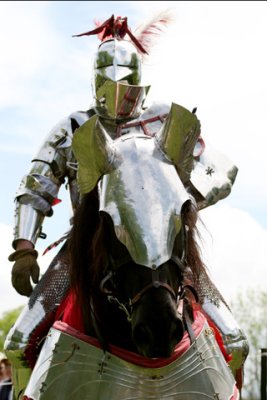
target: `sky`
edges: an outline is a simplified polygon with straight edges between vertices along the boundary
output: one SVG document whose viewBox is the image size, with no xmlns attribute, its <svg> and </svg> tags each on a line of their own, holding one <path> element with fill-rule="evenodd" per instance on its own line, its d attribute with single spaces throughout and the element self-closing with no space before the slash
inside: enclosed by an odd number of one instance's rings
<svg viewBox="0 0 267 400">
<path fill-rule="evenodd" d="M 10 281 L 12 265 L 7 259 L 12 250 L 11 246 L 14 212 L 14 195 L 21 179 L 28 171 L 31 160 L 49 132 L 58 121 L 76 110 L 86 110 L 91 103 L 92 59 L 99 43 L 96 37 L 73 38 L 72 35 L 93 29 L 95 19 L 104 21 L 112 15 L 128 17 L 128 23 L 132 31 L 141 23 L 151 18 L 155 13 L 169 9 L 176 20 L 164 33 L 145 62 L 143 82 L 151 85 L 148 101 L 175 102 L 190 110 L 197 106 L 197 115 L 201 122 L 203 139 L 208 143 L 228 156 L 239 169 L 238 175 L 231 194 L 219 203 L 200 212 L 202 240 L 201 244 L 203 257 L 212 278 L 229 303 L 238 292 L 256 288 L 266 289 L 267 203 L 266 162 L 267 137 L 266 126 L 267 86 L 267 54 L 266 49 L 267 27 L 267 2 L 249 1 L 214 2 L 206 1 L 96 1 L 1 1 L 0 6 L 0 168 L 1 187 L 0 230 L 0 314 L 27 303 L 27 299 L 15 292 Z M 59 196 L 63 201 L 54 208 L 54 216 L 46 219 L 43 227 L 48 239 L 39 239 L 36 247 L 40 255 L 39 259 L 42 274 L 56 252 L 55 250 L 42 257 L 43 250 L 66 231 L 71 213 L 66 189 L 62 187 Z"/>
</svg>

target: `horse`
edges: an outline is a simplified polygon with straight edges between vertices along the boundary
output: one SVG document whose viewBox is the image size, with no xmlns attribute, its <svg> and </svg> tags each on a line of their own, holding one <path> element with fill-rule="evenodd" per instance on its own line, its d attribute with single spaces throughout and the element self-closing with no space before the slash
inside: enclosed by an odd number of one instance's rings
<svg viewBox="0 0 267 400">
<path fill-rule="evenodd" d="M 196 240 L 198 216 L 196 206 L 179 176 L 178 169 L 164 145 L 168 141 L 173 145 L 168 130 L 174 131 L 168 123 L 164 125 L 162 131 L 154 137 L 146 136 L 138 131 L 112 140 L 105 131 L 99 120 L 95 117 L 79 128 L 75 135 L 73 145 L 75 155 L 79 163 L 78 175 L 82 197 L 81 203 L 76 212 L 68 244 L 71 284 L 69 293 L 61 309 L 63 315 L 53 326 L 46 339 L 25 392 L 24 399 L 48 399 L 52 397 L 60 399 L 169 399 L 239 399 L 235 381 L 226 363 L 206 320 L 195 308 L 198 298 L 196 291 L 187 278 L 188 269 L 195 282 L 205 269 Z M 187 146 L 187 153 L 192 152 L 192 144 L 188 151 L 189 136 L 193 134 L 191 125 L 184 135 L 184 142 Z M 180 153 L 185 152 L 180 145 Z"/>
<path fill-rule="evenodd" d="M 97 193 L 94 191 L 83 198 L 81 206 L 76 214 L 70 242 L 70 251 L 72 259 L 71 278 L 72 286 L 75 290 L 76 300 L 81 310 L 85 331 L 88 335 L 97 336 L 102 342 L 104 349 L 109 342 L 147 357 L 169 357 L 173 353 L 173 349 L 182 338 L 184 333 L 183 315 L 177 312 L 177 304 L 184 299 L 186 290 L 183 286 L 183 276 L 180 244 L 182 240 L 179 234 L 176 239 L 172 258 L 155 269 L 150 269 L 133 261 L 126 247 L 117 239 L 111 218 L 106 214 L 96 212 L 99 208 Z M 192 249 L 198 255 L 196 247 L 190 249 L 189 260 L 192 256 Z M 192 313 L 188 304 L 187 309 L 188 315 Z M 88 225 L 83 221 L 95 221 Z M 188 235 L 194 234 L 190 228 Z M 156 312 L 152 312 L 153 307 Z"/>
</svg>

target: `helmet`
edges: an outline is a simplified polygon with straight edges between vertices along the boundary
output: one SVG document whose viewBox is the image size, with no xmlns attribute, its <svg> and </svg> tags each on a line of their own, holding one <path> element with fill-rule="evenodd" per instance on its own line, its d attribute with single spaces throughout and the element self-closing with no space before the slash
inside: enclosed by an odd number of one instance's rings
<svg viewBox="0 0 267 400">
<path fill-rule="evenodd" d="M 157 18 L 153 18 L 149 24 L 146 24 L 139 30 L 138 37 L 134 36 L 127 24 L 127 18 L 117 17 L 112 16 L 93 30 L 75 36 L 85 36 L 97 34 L 102 42 L 99 47 L 95 57 L 93 76 L 93 94 L 95 101 L 95 108 L 98 115 L 106 118 L 120 120 L 125 120 L 138 117 L 141 111 L 149 86 L 140 86 L 141 78 L 141 69 L 142 59 L 141 54 L 147 54 L 152 42 L 154 36 L 161 32 L 162 27 L 171 21 L 170 15 L 161 13 Z M 127 33 L 131 41 L 123 39 Z"/>
<path fill-rule="evenodd" d="M 112 17 L 97 28 L 93 30 L 76 36 L 98 34 L 102 42 L 99 46 L 95 56 L 93 71 L 93 76 L 92 89 L 95 102 L 95 107 L 97 114 L 106 118 L 123 120 L 135 118 L 140 114 L 149 87 L 140 86 L 141 78 L 142 58 L 140 52 L 147 53 L 128 28 L 127 23 L 127 18 L 116 17 L 116 20 L 112 14 Z M 133 42 L 123 39 L 126 33 L 129 35 Z"/>
<path fill-rule="evenodd" d="M 96 92 L 103 84 L 107 79 L 115 81 L 123 81 L 133 85 L 139 85 L 141 81 L 141 57 L 136 50 L 135 46 L 131 42 L 124 40 L 112 39 L 101 43 L 96 54 L 94 65 L 94 92 Z"/>
<path fill-rule="evenodd" d="M 126 40 L 110 39 L 100 44 L 95 57 L 92 86 L 95 103 L 96 112 L 103 117 L 115 119 L 122 119 L 135 118 L 140 114 L 144 100 L 148 91 L 149 87 L 140 86 L 141 78 L 141 57 L 132 43 Z"/>
</svg>

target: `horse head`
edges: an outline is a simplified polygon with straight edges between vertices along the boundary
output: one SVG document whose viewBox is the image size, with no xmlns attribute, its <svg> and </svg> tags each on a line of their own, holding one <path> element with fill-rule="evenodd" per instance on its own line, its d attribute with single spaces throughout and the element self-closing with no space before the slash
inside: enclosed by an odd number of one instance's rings
<svg viewBox="0 0 267 400">
<path fill-rule="evenodd" d="M 170 357 L 176 344 L 182 339 L 184 331 L 183 314 L 183 299 L 185 292 L 183 285 L 183 274 L 189 257 L 187 246 L 190 233 L 190 224 L 195 223 L 193 202 L 176 170 L 192 163 L 193 146 L 199 134 L 197 120 L 191 113 L 187 115 L 186 123 L 179 129 L 178 122 L 172 122 L 182 110 L 173 108 L 161 131 L 153 138 L 134 132 L 113 140 L 109 136 L 97 117 L 93 117 L 76 132 L 73 141 L 74 153 L 78 161 L 78 179 L 81 193 L 92 193 L 97 186 L 97 205 L 100 230 L 96 226 L 97 234 L 96 242 L 102 241 L 102 248 L 97 269 L 98 285 L 102 294 L 111 303 L 124 312 L 130 324 L 131 338 L 138 352 L 146 357 Z M 172 137 L 172 132 L 177 130 L 180 135 Z M 95 265 L 94 257 L 93 252 L 90 262 Z M 84 216 L 79 216 L 78 219 L 84 223 Z"/>
</svg>

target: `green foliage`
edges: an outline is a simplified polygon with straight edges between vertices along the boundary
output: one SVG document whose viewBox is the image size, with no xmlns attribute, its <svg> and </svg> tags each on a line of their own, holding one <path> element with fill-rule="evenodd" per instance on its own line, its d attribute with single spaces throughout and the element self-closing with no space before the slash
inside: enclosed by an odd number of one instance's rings
<svg viewBox="0 0 267 400">
<path fill-rule="evenodd" d="M 22 305 L 21 307 L 19 307 L 10 311 L 4 313 L 2 317 L 0 319 L 0 352 L 4 351 L 3 350 L 3 347 L 6 336 L 12 326 L 15 322 L 19 315 L 23 307 Z"/>
<path fill-rule="evenodd" d="M 261 369 L 260 350 L 267 347 L 267 325 L 266 321 L 267 309 L 267 292 L 255 288 L 246 290 L 244 293 L 239 293 L 234 301 L 230 304 L 233 314 L 247 337 L 249 344 L 249 354 L 245 364 L 245 371 L 243 395 L 243 399 L 260 399 L 260 383 Z"/>
</svg>

